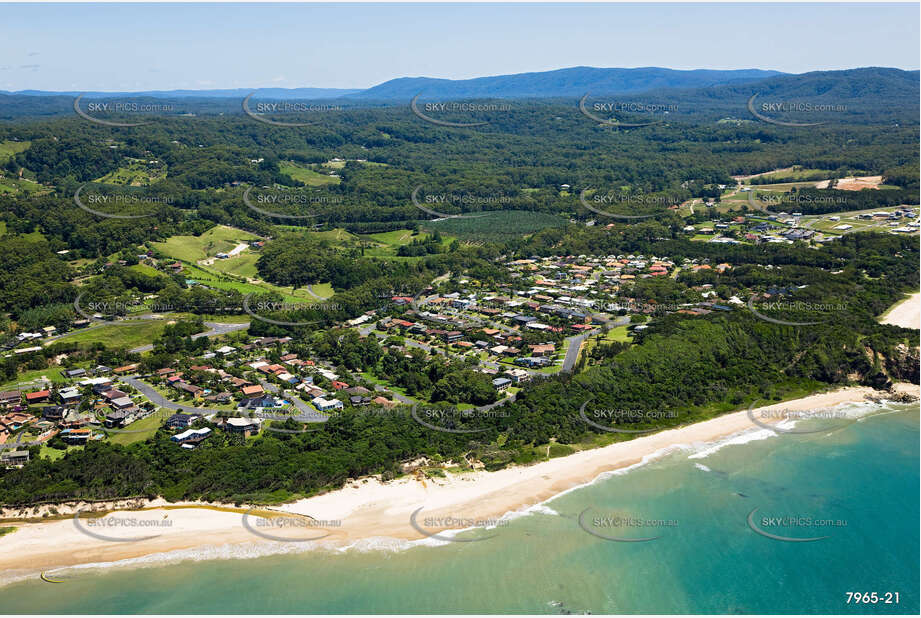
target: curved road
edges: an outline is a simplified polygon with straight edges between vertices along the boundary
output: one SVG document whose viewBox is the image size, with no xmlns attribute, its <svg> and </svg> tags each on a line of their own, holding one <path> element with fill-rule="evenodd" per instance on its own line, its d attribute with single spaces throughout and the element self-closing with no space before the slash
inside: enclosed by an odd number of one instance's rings
<svg viewBox="0 0 921 618">
<path fill-rule="evenodd" d="M 241 330 L 245 330 L 249 328 L 251 322 L 233 323 L 204 322 L 205 326 L 209 327 L 209 330 L 204 332 L 195 334 L 190 337 L 194 340 L 203 337 L 207 337 L 218 336 Z M 153 350 L 152 343 L 129 350 L 132 353 L 140 353 Z"/>
<path fill-rule="evenodd" d="M 199 408 L 180 404 L 169 400 L 149 385 L 139 380 L 135 377 L 124 377 L 120 379 L 135 388 L 156 405 L 164 408 L 198 414 L 207 415 L 228 411 L 219 409 Z M 290 397 L 295 407 L 302 413 L 295 416 L 261 413 L 255 416 L 262 419 L 283 421 L 289 418 L 302 423 L 321 422 L 326 422 L 328 418 L 320 414 L 297 397 Z"/>
</svg>

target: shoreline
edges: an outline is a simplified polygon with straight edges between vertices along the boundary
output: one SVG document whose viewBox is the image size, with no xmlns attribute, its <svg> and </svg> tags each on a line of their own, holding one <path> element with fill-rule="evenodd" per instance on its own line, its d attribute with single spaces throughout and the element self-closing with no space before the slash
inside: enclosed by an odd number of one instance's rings
<svg viewBox="0 0 921 618">
<path fill-rule="evenodd" d="M 911 294 L 906 298 L 890 307 L 880 318 L 880 323 L 918 330 L 921 326 L 921 292 L 916 292 Z"/>
<path fill-rule="evenodd" d="M 93 520 L 80 518 L 79 527 L 72 517 L 37 523 L 3 522 L 2 526 L 16 526 L 16 531 L 0 537 L 0 568 L 5 574 L 0 585 L 38 575 L 42 571 L 82 566 L 107 567 L 158 560 L 189 559 L 193 550 L 204 558 L 232 558 L 327 549 L 406 547 L 417 543 L 444 544 L 461 529 L 486 526 L 539 507 L 556 497 L 592 483 L 609 473 L 623 473 L 680 449 L 704 458 L 743 435 L 745 441 L 775 435 L 771 430 L 753 424 L 746 409 L 715 418 L 525 466 L 516 466 L 492 472 L 447 473 L 445 478 L 421 479 L 404 477 L 385 483 L 373 477 L 358 479 L 337 490 L 282 505 L 255 509 L 261 516 L 230 504 L 126 500 L 106 504 L 115 509 Z M 847 387 L 758 408 L 754 412 L 807 411 L 851 404 L 872 403 L 890 393 L 865 387 Z M 918 396 L 919 386 L 899 382 L 893 391 Z M 71 503 L 71 510 L 58 506 L 65 514 L 84 509 L 90 503 Z M 416 512 L 416 527 L 410 522 Z"/>
</svg>

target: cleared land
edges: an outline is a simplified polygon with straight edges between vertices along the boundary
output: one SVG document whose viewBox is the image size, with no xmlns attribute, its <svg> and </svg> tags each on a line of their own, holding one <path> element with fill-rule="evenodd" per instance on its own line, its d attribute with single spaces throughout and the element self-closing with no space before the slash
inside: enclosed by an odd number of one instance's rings
<svg viewBox="0 0 921 618">
<path fill-rule="evenodd" d="M 194 262 L 215 256 L 218 253 L 225 253 L 230 251 L 240 243 L 259 239 L 257 235 L 223 225 L 219 225 L 198 236 L 174 236 L 163 242 L 155 242 L 151 243 L 156 249 L 170 256 L 183 261 Z"/>
<path fill-rule="evenodd" d="M 340 178 L 326 174 L 323 174 L 302 165 L 290 161 L 286 161 L 279 164 L 279 169 L 282 173 L 287 175 L 294 179 L 304 183 L 309 186 L 319 186 L 339 184 Z"/>
</svg>

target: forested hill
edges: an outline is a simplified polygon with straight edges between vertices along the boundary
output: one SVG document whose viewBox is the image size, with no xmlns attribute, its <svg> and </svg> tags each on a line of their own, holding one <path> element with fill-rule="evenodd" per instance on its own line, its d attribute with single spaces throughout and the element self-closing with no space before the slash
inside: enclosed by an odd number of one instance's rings
<svg viewBox="0 0 921 618">
<path fill-rule="evenodd" d="M 685 71 L 654 67 L 629 69 L 617 68 L 573 67 L 559 70 L 477 78 L 464 80 L 453 80 L 422 77 L 394 79 L 350 96 L 351 99 L 381 100 L 407 100 L 422 92 L 427 97 L 439 97 L 455 99 L 470 98 L 519 98 L 580 97 L 589 91 L 598 94 L 626 94 L 666 88 L 699 88 L 741 81 L 750 82 L 781 74 L 780 72 L 755 69 L 722 71 L 718 70 L 691 70 Z"/>
<path fill-rule="evenodd" d="M 710 121 L 728 117 L 754 120 L 745 106 L 752 95 L 759 95 L 759 104 L 793 105 L 794 111 L 786 110 L 787 120 L 859 123 L 917 123 L 919 97 L 919 72 L 876 67 L 793 75 L 761 70 L 725 71 L 675 71 L 668 69 L 602 69 L 579 67 L 546 72 L 459 80 L 448 80 L 419 77 L 395 79 L 362 91 L 336 91 L 313 88 L 256 90 L 253 101 L 319 101 L 338 110 L 386 107 L 406 108 L 412 99 L 421 94 L 420 104 L 435 101 L 510 99 L 537 101 L 574 107 L 584 95 L 590 94 L 589 107 L 616 95 L 619 103 L 639 102 L 645 105 L 666 105 L 671 120 L 692 116 Z M 221 115 L 243 116 L 241 101 L 249 92 L 239 90 L 172 91 L 106 94 L 106 100 L 163 105 L 168 104 L 169 111 L 162 114 L 163 119 Z M 74 115 L 74 93 L 0 93 L 0 121 L 17 118 Z M 826 110 L 795 111 L 799 104 L 825 106 Z M 87 93 L 85 101 L 104 96 L 99 93 Z"/>
</svg>

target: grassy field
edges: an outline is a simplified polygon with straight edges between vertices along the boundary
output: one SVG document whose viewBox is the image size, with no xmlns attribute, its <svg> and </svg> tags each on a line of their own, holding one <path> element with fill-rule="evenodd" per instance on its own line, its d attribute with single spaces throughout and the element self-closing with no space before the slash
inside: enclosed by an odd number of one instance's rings
<svg viewBox="0 0 921 618">
<path fill-rule="evenodd" d="M 0 194 L 10 194 L 23 193 L 30 194 L 45 191 L 49 191 L 48 187 L 27 179 L 21 179 L 0 175 Z"/>
<path fill-rule="evenodd" d="M 136 264 L 129 267 L 128 268 L 137 272 L 150 276 L 161 277 L 167 276 L 162 272 L 148 265 L 144 264 Z M 90 260 L 86 260 L 87 262 Z M 70 264 L 74 265 L 73 263 Z"/>
<path fill-rule="evenodd" d="M 68 452 L 75 450 L 79 450 L 83 448 L 82 446 L 70 446 L 66 449 L 57 449 L 50 447 L 46 444 L 42 444 L 39 454 L 39 458 L 44 458 L 46 457 L 54 461 L 61 458 Z"/>
<path fill-rule="evenodd" d="M 143 161 L 137 160 L 131 160 L 128 165 L 119 168 L 95 180 L 94 182 L 113 185 L 140 186 L 148 186 L 158 181 L 166 178 L 167 172 L 165 165 L 157 166 L 152 166 Z"/>
<path fill-rule="evenodd" d="M 174 236 L 163 242 L 157 242 L 151 243 L 155 248 L 171 257 L 188 262 L 193 262 L 215 256 L 218 252 L 228 252 L 241 242 L 246 242 L 259 239 L 258 237 L 248 232 L 221 225 L 219 225 L 198 236 Z"/>
<path fill-rule="evenodd" d="M 54 383 L 63 384 L 66 382 L 65 378 L 61 375 L 62 367 L 52 367 L 50 368 L 31 370 L 19 373 L 15 379 L 0 385 L 0 390 L 16 390 L 20 388 L 19 385 L 46 377 L 46 378 Z M 22 390 L 30 390 L 28 386 L 23 386 Z"/>
<path fill-rule="evenodd" d="M 412 236 L 412 230 L 402 229 L 389 232 L 374 234 L 364 237 L 376 244 L 365 248 L 364 255 L 368 257 L 383 258 L 391 260 L 406 261 L 420 260 L 423 256 L 415 257 L 407 257 L 397 256 L 398 247 L 410 244 L 414 240 L 428 238 L 430 234 L 422 233 Z M 456 238 L 448 235 L 442 235 L 442 247 L 446 249 Z"/>
<path fill-rule="evenodd" d="M 322 164 L 322 167 L 330 169 L 337 170 L 344 168 L 347 162 L 348 161 L 343 160 L 338 161 L 328 161 Z M 363 165 L 368 166 L 374 166 L 383 167 L 388 165 L 384 163 L 364 161 L 351 160 L 351 162 L 357 162 Z"/>
<path fill-rule="evenodd" d="M 132 348 L 148 344 L 161 334 L 166 324 L 165 320 L 155 321 L 137 321 L 116 325 L 103 326 L 96 328 L 88 328 L 67 335 L 56 341 L 83 343 L 104 343 L 109 349 L 121 347 Z"/>
<path fill-rule="evenodd" d="M 285 174 L 296 180 L 304 183 L 309 186 L 319 186 L 339 184 L 340 180 L 338 177 L 334 177 L 317 172 L 312 169 L 290 161 L 280 163 L 279 168 L 282 174 Z"/>
<path fill-rule="evenodd" d="M 258 254 L 247 250 L 240 253 L 227 259 L 216 259 L 210 266 L 211 269 L 228 274 L 246 278 L 258 278 L 258 272 L 255 264 L 259 258 Z"/>
<path fill-rule="evenodd" d="M 384 244 L 397 246 L 409 244 L 413 239 L 426 236 L 422 234 L 416 236 L 412 236 L 412 230 L 406 229 L 405 229 L 369 235 L 369 238 Z"/>
<path fill-rule="evenodd" d="M 184 264 L 183 274 L 188 278 L 213 288 L 227 290 L 235 290 L 243 294 L 263 294 L 269 292 L 275 292 L 281 295 L 284 301 L 292 303 L 302 303 L 319 302 L 302 287 L 295 290 L 291 287 L 278 286 L 259 280 L 251 282 L 240 281 L 205 267 Z M 319 284 L 313 287 L 315 293 L 325 298 L 332 295 L 333 291 L 329 284 Z"/>
<path fill-rule="evenodd" d="M 781 171 L 777 171 L 761 175 L 758 178 L 768 181 L 772 181 L 776 179 L 793 179 L 794 181 L 803 180 L 818 181 L 830 178 L 835 172 L 832 170 L 828 170 L 809 168 L 803 168 L 799 166 L 794 166 L 793 170 Z M 856 174 L 857 176 L 864 175 L 863 171 Z"/>
<path fill-rule="evenodd" d="M 123 429 L 137 433 L 111 433 L 108 438 L 111 443 L 125 445 L 144 440 L 153 436 L 167 417 L 171 411 L 166 410 L 162 412 L 155 412 L 149 416 L 128 425 Z"/>
<path fill-rule="evenodd" d="M 0 163 L 5 163 L 13 156 L 28 149 L 32 143 L 28 141 L 23 141 L 17 142 L 8 140 L 0 142 Z"/>
<path fill-rule="evenodd" d="M 628 328 L 626 325 L 616 327 L 607 332 L 605 336 L 605 340 L 610 341 L 614 341 L 627 342 L 632 341 L 632 337 L 628 333 Z"/>
</svg>

